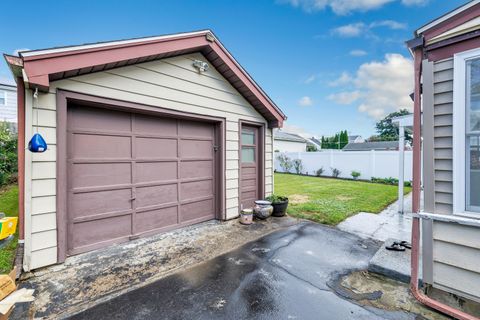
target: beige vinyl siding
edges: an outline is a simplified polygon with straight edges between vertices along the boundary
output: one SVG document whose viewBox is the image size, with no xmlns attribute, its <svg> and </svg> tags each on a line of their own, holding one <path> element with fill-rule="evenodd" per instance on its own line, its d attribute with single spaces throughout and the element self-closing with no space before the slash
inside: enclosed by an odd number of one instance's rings
<svg viewBox="0 0 480 320">
<path fill-rule="evenodd" d="M 480 245 L 480 233 L 478 228 L 471 227 L 458 224 L 434 221 L 432 231 L 433 247 L 431 272 L 434 286 L 447 291 L 475 300 L 480 301 Z M 434 213 L 441 214 L 453 214 L 453 141 L 452 137 L 453 131 L 453 58 L 434 63 L 433 68 L 433 137 L 428 139 L 433 139 L 433 179 L 425 176 L 425 181 L 433 180 L 432 187 L 425 188 L 426 200 L 433 192 Z M 425 142 L 424 146 L 431 145 Z M 431 206 L 426 203 L 426 208 Z M 426 118 L 425 123 L 430 122 Z M 428 104 L 423 107 L 428 108 Z"/>
<path fill-rule="evenodd" d="M 434 123 L 434 171 L 435 175 L 434 184 L 435 211 L 438 213 L 451 213 L 453 208 L 453 185 L 452 180 L 446 180 L 445 177 L 451 177 L 453 168 L 452 157 L 453 99 L 453 59 L 436 62 L 433 67 L 433 92 L 434 114 L 433 125 Z"/>
<path fill-rule="evenodd" d="M 197 59 L 206 61 L 205 57 L 198 53 L 149 62 L 71 78 L 53 82 L 48 94 L 39 94 L 38 115 L 33 111 L 31 124 L 38 123 L 38 131 L 46 137 L 50 150 L 42 154 L 36 154 L 26 160 L 30 168 L 31 190 L 26 190 L 32 214 L 30 221 L 31 246 L 26 245 L 31 251 L 30 269 L 33 269 L 56 262 L 56 219 L 55 197 L 56 157 L 56 89 L 62 89 L 109 98 L 122 100 L 203 115 L 225 118 L 226 122 L 226 173 L 226 219 L 236 218 L 239 213 L 239 120 L 245 120 L 266 123 L 265 119 L 249 104 L 213 66 L 205 73 L 198 73 L 192 66 L 192 60 Z M 265 190 L 268 195 L 273 191 L 273 160 L 272 129 L 265 128 Z M 41 241 L 44 245 L 32 244 Z M 32 96 L 31 90 L 27 95 Z"/>
<path fill-rule="evenodd" d="M 55 95 L 49 94 L 40 94 L 38 100 L 34 101 L 32 97 L 33 93 L 31 90 L 26 90 L 26 144 L 34 133 L 38 132 L 42 134 L 48 145 L 47 152 L 34 154 L 27 152 L 26 156 L 25 185 L 26 183 L 25 203 L 26 221 L 25 225 L 26 233 L 25 252 L 26 258 L 24 264 L 26 270 L 35 269 L 47 265 L 56 263 L 57 259 L 56 232 L 56 151 L 56 126 Z"/>
</svg>

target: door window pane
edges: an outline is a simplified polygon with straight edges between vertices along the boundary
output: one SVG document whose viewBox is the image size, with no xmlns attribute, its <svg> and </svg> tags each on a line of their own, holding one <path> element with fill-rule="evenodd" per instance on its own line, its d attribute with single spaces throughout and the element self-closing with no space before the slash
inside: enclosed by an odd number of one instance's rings
<svg viewBox="0 0 480 320">
<path fill-rule="evenodd" d="M 255 136 L 254 132 L 245 130 L 242 130 L 242 144 L 247 145 L 254 145 L 255 143 Z"/>
<path fill-rule="evenodd" d="M 241 154 L 242 163 L 250 163 L 255 162 L 255 148 L 246 147 L 242 147 Z"/>
</svg>

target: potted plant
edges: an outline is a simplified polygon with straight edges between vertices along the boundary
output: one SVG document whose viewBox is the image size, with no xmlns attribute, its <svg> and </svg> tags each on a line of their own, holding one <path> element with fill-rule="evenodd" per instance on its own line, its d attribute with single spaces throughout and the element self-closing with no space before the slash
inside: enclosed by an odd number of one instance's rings
<svg viewBox="0 0 480 320">
<path fill-rule="evenodd" d="M 287 210 L 288 204 L 288 197 L 275 195 L 276 194 L 269 195 L 266 199 L 271 202 L 273 207 L 273 211 L 272 216 L 279 217 L 285 216 Z"/>
</svg>

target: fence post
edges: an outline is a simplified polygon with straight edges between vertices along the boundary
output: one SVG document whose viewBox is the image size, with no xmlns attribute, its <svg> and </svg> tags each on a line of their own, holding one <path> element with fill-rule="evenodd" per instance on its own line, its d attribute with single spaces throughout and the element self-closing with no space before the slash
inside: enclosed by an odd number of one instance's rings
<svg viewBox="0 0 480 320">
<path fill-rule="evenodd" d="M 376 155 L 375 150 L 371 150 L 370 153 L 371 172 L 371 177 L 376 177 Z"/>
<path fill-rule="evenodd" d="M 334 150 L 332 149 L 330 149 L 329 160 L 329 165 L 330 169 L 333 168 L 334 164 L 332 163 L 334 162 L 333 158 L 333 154 Z"/>
</svg>

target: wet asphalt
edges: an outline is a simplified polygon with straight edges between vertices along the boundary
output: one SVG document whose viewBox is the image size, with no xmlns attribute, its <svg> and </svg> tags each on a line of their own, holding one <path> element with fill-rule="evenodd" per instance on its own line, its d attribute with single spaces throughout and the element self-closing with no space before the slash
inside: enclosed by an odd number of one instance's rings
<svg viewBox="0 0 480 320">
<path fill-rule="evenodd" d="M 355 301 L 343 298 L 335 293 L 339 277 L 354 270 L 366 269 L 369 261 L 381 244 L 372 240 L 366 240 L 340 230 L 312 223 L 306 222 L 271 234 L 228 253 L 115 298 L 71 317 L 71 319 L 252 319 L 415 319 L 415 315 L 399 312 L 391 312 L 361 305 Z"/>
</svg>

